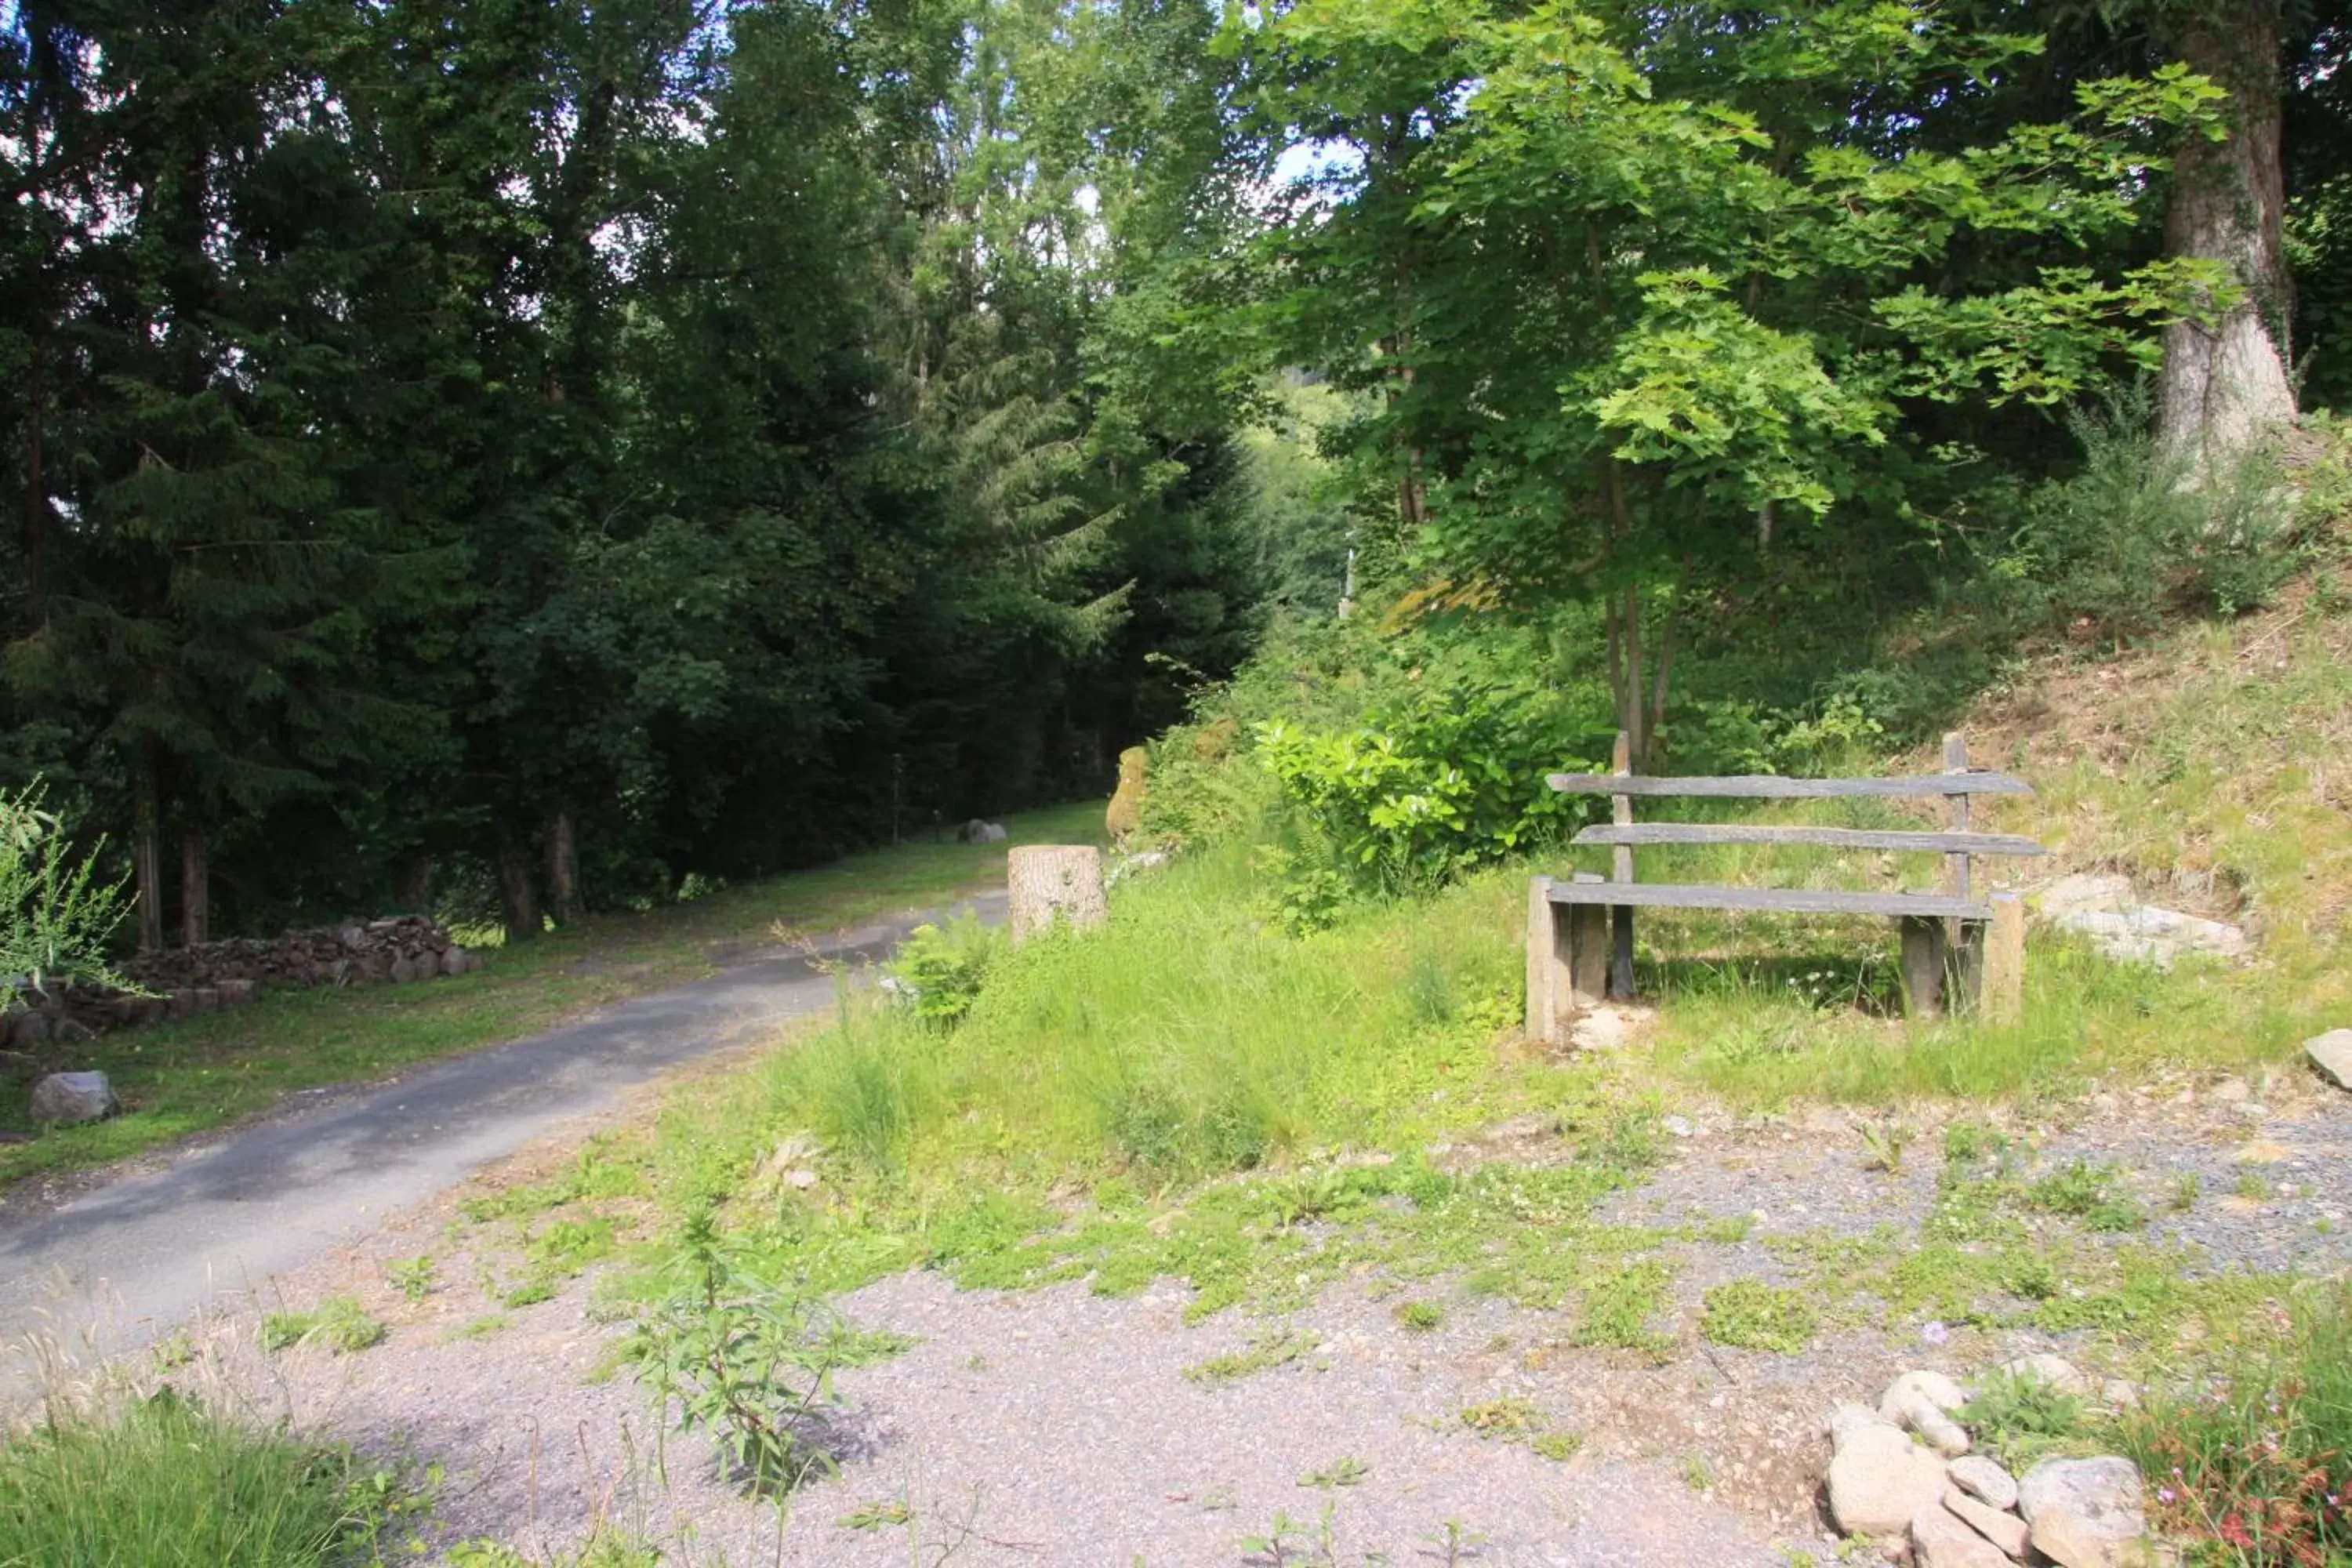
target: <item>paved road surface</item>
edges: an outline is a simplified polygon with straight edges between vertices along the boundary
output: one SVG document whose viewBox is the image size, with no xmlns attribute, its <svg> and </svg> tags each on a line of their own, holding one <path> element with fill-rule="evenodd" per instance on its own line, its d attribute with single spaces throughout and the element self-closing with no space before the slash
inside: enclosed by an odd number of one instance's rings
<svg viewBox="0 0 2352 1568">
<path fill-rule="evenodd" d="M 331 1094 L 319 1106 L 277 1116 L 169 1165 L 103 1185 L 42 1215 L 0 1220 L 0 1341 L 44 1325 L 77 1335 L 100 1324 L 99 1349 L 128 1349 L 169 1331 L 205 1306 L 265 1287 L 268 1279 L 367 1233 L 384 1215 L 424 1200 L 566 1121 L 611 1108 L 624 1093 L 671 1068 L 747 1037 L 751 1031 L 830 1006 L 835 984 L 800 953 L 764 952 L 708 979 L 622 1003 L 566 1026 L 418 1068 L 389 1083 Z M 817 949 L 825 959 L 884 957 L 923 915 L 861 927 Z M 995 892 L 971 901 L 985 920 L 1002 919 L 1005 896 Z M 24 1367 L 0 1367 L 4 1389 Z"/>
</svg>

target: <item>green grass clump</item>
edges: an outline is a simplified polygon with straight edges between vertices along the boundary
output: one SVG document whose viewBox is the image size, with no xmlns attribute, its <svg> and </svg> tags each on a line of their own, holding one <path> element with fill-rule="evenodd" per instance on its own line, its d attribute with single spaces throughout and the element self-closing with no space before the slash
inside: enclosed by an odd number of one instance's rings
<svg viewBox="0 0 2352 1568">
<path fill-rule="evenodd" d="M 2083 1400 L 2031 1373 L 2010 1374 L 1988 1373 L 1958 1415 L 1980 1447 L 2013 1469 L 2021 1470 L 2042 1457 L 2069 1449 L 2085 1432 L 2087 1412 Z"/>
<path fill-rule="evenodd" d="M 1409 1331 L 1422 1333 L 1433 1331 L 1442 1326 L 1444 1317 L 1444 1308 L 1435 1303 L 1424 1300 L 1415 1300 L 1402 1303 L 1396 1310 L 1395 1315 L 1399 1324 Z"/>
<path fill-rule="evenodd" d="M 2158 1392 L 2119 1422 L 2119 1447 L 2151 1480 L 2151 1509 L 2167 1537 L 2196 1543 L 2200 1560 L 2245 1568 L 2275 1563 L 2339 1563 L 2352 1559 L 2352 1292 L 2338 1281 L 2296 1301 L 2286 1327 L 2241 1342 L 2202 1380 Z"/>
<path fill-rule="evenodd" d="M 302 1345 L 322 1346 L 337 1353 L 356 1353 L 382 1342 L 387 1332 L 384 1323 L 367 1313 L 355 1297 L 345 1295 L 327 1299 L 310 1310 L 281 1310 L 265 1315 L 260 1330 L 260 1342 L 265 1351 L 277 1352 Z"/>
<path fill-rule="evenodd" d="M 1306 1331 L 1285 1328 L 1271 1330 L 1254 1335 L 1243 1349 L 1183 1368 L 1182 1375 L 1188 1380 L 1205 1386 L 1217 1386 L 1293 1363 L 1313 1351 L 1319 1342 L 1316 1335 Z"/>
<path fill-rule="evenodd" d="M 1818 1327 L 1818 1317 L 1812 1306 L 1797 1291 L 1755 1280 L 1739 1280 L 1709 1289 L 1705 1295 L 1701 1331 L 1709 1342 L 1728 1347 L 1796 1354 L 1810 1343 Z"/>
<path fill-rule="evenodd" d="M 168 1391 L 100 1415 L 62 1415 L 0 1439 L 0 1563 L 38 1568 L 324 1568 L 365 1544 L 380 1518 L 386 1494 L 378 1479 L 360 1476 L 349 1458 L 239 1424 Z"/>
</svg>

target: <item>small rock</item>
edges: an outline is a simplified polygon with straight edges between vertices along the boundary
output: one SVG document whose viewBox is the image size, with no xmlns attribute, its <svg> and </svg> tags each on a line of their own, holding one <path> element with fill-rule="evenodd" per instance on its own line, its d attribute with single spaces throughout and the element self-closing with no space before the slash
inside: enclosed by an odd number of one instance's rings
<svg viewBox="0 0 2352 1568">
<path fill-rule="evenodd" d="M 1948 1489 L 1943 1500 L 1943 1507 L 2010 1558 L 2023 1561 L 2029 1552 L 2030 1529 L 2023 1520 L 2011 1512 L 1990 1506 L 1955 1487 Z"/>
<path fill-rule="evenodd" d="M 1957 1412 L 1968 1403 L 1968 1394 L 1955 1380 L 1940 1372 L 1916 1370 L 1900 1374 L 1887 1388 L 1878 1407 L 1881 1419 L 1900 1423 L 1899 1410 L 1916 1395 L 1924 1397 L 1933 1408 L 1945 1413 Z"/>
<path fill-rule="evenodd" d="M 457 977 L 467 973 L 469 953 L 462 946 L 451 945 L 441 952 L 438 961 L 438 967 L 443 976 Z"/>
<path fill-rule="evenodd" d="M 1832 1515 L 1844 1533 L 1874 1537 L 1902 1534 L 1923 1510 L 1938 1507 L 1946 1483 L 1946 1461 L 1915 1443 L 1906 1433 L 1874 1417 L 1866 1424 L 1852 1422 L 1829 1468 L 1828 1489 Z"/>
<path fill-rule="evenodd" d="M 2006 1469 L 1988 1456 L 1972 1455 L 1955 1460 L 1949 1467 L 1949 1479 L 1962 1491 L 1994 1509 L 2001 1510 L 2014 1510 L 2018 1500 L 2018 1484 Z"/>
<path fill-rule="evenodd" d="M 796 1189 L 805 1190 L 818 1184 L 820 1178 L 815 1172 L 803 1168 L 791 1170 L 785 1173 L 784 1180 L 787 1184 Z"/>
<path fill-rule="evenodd" d="M 2314 1068 L 2339 1088 L 2352 1090 L 2352 1028 L 2336 1028 L 2305 1041 L 2304 1048 Z"/>
<path fill-rule="evenodd" d="M 69 1124 L 102 1120 L 119 1113 L 121 1108 L 106 1075 L 100 1071 L 51 1073 L 38 1081 L 32 1091 L 30 1109 L 31 1118 L 35 1122 Z"/>
<path fill-rule="evenodd" d="M 1696 1130 L 1693 1124 L 1686 1119 L 1677 1115 L 1669 1115 L 1661 1121 L 1662 1129 L 1674 1137 L 1686 1139 L 1695 1135 Z"/>
<path fill-rule="evenodd" d="M 417 967 L 412 960 L 404 956 L 394 958 L 390 964 L 388 978 L 393 984 L 399 984 L 411 983 L 419 978 Z"/>
<path fill-rule="evenodd" d="M 1899 1404 L 1890 1402 L 1892 1417 L 1897 1426 L 1917 1436 L 1920 1440 L 1947 1458 L 1966 1455 L 1971 1445 L 1968 1431 L 1924 1394 L 1913 1390 L 1903 1396 Z M 1882 1415 L 1890 1414 L 1890 1405 L 1882 1405 Z"/>
<path fill-rule="evenodd" d="M 256 981 L 243 978 L 227 978 L 218 982 L 216 987 L 223 1005 L 238 1005 L 247 1004 L 254 1000 L 257 988 Z"/>
<path fill-rule="evenodd" d="M 958 837 L 963 842 L 974 844 L 991 844 L 1003 841 L 1007 837 L 1007 831 L 1002 824 L 980 819 L 971 819 L 959 831 Z"/>
<path fill-rule="evenodd" d="M 2140 1391 L 2137 1385 L 2126 1379 L 2108 1378 L 2101 1384 L 2101 1401 L 2113 1410 L 2121 1411 L 2136 1408 L 2140 1401 Z"/>
<path fill-rule="evenodd" d="M 51 1026 L 51 1038 L 55 1043 L 72 1044 L 89 1041 L 96 1037 L 96 1031 L 79 1019 L 68 1016 L 56 1019 Z"/>
<path fill-rule="evenodd" d="M 5 1043 L 10 1049 L 26 1050 L 47 1041 L 51 1032 L 50 1021 L 45 1014 L 31 1009 L 8 1015 L 5 1020 Z"/>
<path fill-rule="evenodd" d="M 2040 1381 L 2054 1393 L 2075 1397 L 2087 1397 L 2094 1391 L 2089 1379 L 2065 1359 L 2053 1353 L 2044 1352 L 2006 1362 L 1998 1370 L 2000 1374 L 2010 1379 Z"/>
<path fill-rule="evenodd" d="M 1828 1419 L 1833 1454 L 1842 1452 L 1857 1434 L 1872 1428 L 1887 1427 L 1893 1425 L 1866 1405 L 1847 1402 L 1836 1407 Z"/>
<path fill-rule="evenodd" d="M 1967 1394 L 1952 1378 L 1930 1370 L 1905 1373 L 1888 1388 L 1878 1407 L 1881 1417 L 1912 1432 L 1947 1458 L 1967 1454 L 1971 1443 L 1967 1431 L 1949 1415 L 1966 1404 Z"/>
<path fill-rule="evenodd" d="M 1910 1522 L 1908 1530 L 1915 1568 L 2009 1568 L 2009 1559 L 1985 1538 L 1937 1502 L 1921 1509 Z"/>
<path fill-rule="evenodd" d="M 2135 1568 L 2149 1561 L 2139 1470 L 2130 1460 L 2113 1456 L 2076 1460 L 2047 1460 L 2034 1467 L 2020 1482 L 2020 1510 L 2030 1526 L 2032 1546 L 2064 1568 Z"/>
<path fill-rule="evenodd" d="M 2243 1103 L 2252 1098 L 2252 1088 L 2242 1079 L 2233 1077 L 2223 1079 L 2211 1089 L 2212 1099 L 2224 1103 Z"/>
<path fill-rule="evenodd" d="M 220 994 L 215 986 L 197 986 L 188 994 L 191 998 L 193 1009 L 198 1013 L 216 1009 L 220 1002 Z"/>
</svg>

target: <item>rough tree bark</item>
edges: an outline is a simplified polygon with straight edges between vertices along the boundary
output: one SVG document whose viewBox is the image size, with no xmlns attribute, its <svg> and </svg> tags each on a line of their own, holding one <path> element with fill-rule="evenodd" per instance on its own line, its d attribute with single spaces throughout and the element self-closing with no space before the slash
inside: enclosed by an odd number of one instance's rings
<svg viewBox="0 0 2352 1568">
<path fill-rule="evenodd" d="M 2178 153 L 2165 237 L 2168 257 L 2216 262 L 2242 294 L 2207 323 L 2178 322 L 2167 329 L 2159 385 L 2159 436 L 2166 449 L 2200 470 L 2228 460 L 2295 416 L 2295 399 L 2288 372 L 2292 282 L 2283 246 L 2284 176 L 2280 153 L 2280 0 L 2216 0 L 2193 9 L 2175 38 L 2182 61 L 2228 91 L 2229 134 L 2220 142 L 2192 134 Z"/>
<path fill-rule="evenodd" d="M 138 951 L 142 953 L 159 952 L 163 946 L 163 887 L 160 856 L 160 798 L 159 764 L 152 745 L 139 747 L 134 779 L 133 867 Z"/>
<path fill-rule="evenodd" d="M 184 945 L 194 947 L 209 941 L 208 838 L 203 828 L 184 827 L 182 834 L 182 938 Z"/>
<path fill-rule="evenodd" d="M 547 830 L 547 883 L 553 919 L 559 926 L 575 923 L 583 918 L 583 910 L 579 893 L 577 853 L 573 820 L 569 811 L 559 811 L 551 820 Z"/>
<path fill-rule="evenodd" d="M 536 939 L 542 931 L 541 911 L 530 848 L 522 837 L 509 827 L 501 827 L 499 849 L 499 874 L 505 931 L 509 942 Z"/>
<path fill-rule="evenodd" d="M 1011 931 L 1015 943 L 1045 930 L 1059 919 L 1078 930 L 1100 924 L 1107 919 L 1107 904 L 1099 852 L 1091 846 L 1030 846 L 1013 848 L 1007 857 Z"/>
</svg>

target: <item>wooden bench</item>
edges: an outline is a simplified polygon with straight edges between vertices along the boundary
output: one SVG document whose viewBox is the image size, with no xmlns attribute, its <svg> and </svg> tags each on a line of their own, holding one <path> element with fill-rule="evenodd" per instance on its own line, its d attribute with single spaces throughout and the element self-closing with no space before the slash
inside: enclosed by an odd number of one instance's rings
<svg viewBox="0 0 2352 1568">
<path fill-rule="evenodd" d="M 1531 1039 L 1563 1045 L 1578 1015 L 1601 1000 L 1633 998 L 1633 909 L 1654 907 L 1893 917 L 1899 924 L 1906 1009 L 1916 1016 L 1941 1012 L 1947 996 L 1994 1021 L 2014 1020 L 2021 1008 L 2024 911 L 2019 894 L 1996 892 L 1979 898 L 1971 888 L 1973 856 L 2041 856 L 2044 847 L 2025 837 L 1970 830 L 1969 804 L 1973 796 L 2032 795 L 2031 785 L 2007 774 L 1970 770 L 1962 736 L 1946 737 L 1943 773 L 1916 777 L 1817 779 L 1769 776 L 1654 778 L 1630 772 L 1626 737 L 1619 735 L 1612 774 L 1549 776 L 1556 792 L 1612 796 L 1613 821 L 1580 831 L 1571 843 L 1613 847 L 1613 876 L 1536 877 L 1530 885 L 1527 947 L 1527 1033 Z M 1643 846 L 1727 844 L 1802 846 L 1943 854 L 1946 883 L 1940 892 L 1873 892 L 1643 883 L 1633 880 L 1633 850 Z M 1635 798 L 1674 796 L 1770 799 L 1927 798 L 1949 802 L 1951 826 L 1941 831 L 1633 822 Z"/>
</svg>

